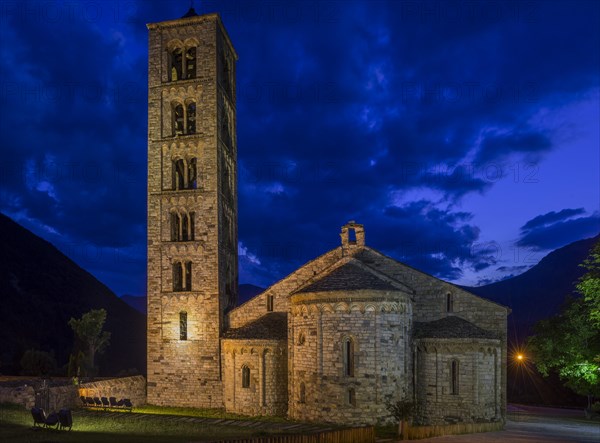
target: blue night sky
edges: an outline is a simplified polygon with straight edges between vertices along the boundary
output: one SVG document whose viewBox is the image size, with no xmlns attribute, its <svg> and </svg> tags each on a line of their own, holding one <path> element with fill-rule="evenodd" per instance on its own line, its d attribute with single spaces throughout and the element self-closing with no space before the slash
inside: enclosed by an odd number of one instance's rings
<svg viewBox="0 0 600 443">
<path fill-rule="evenodd" d="M 339 227 L 350 219 L 365 224 L 367 244 L 393 257 L 439 277 L 459 284 L 483 284 L 525 271 L 553 249 L 599 233 L 600 3 L 591 1 L 546 2 L 288 1 L 195 1 L 198 13 L 219 12 L 240 57 L 237 65 L 240 282 L 266 286 L 339 243 Z M 47 239 L 119 294 L 144 294 L 146 277 L 147 23 L 179 18 L 189 9 L 189 1 L 6 1 L 0 2 L 0 75 L 1 119 L 0 211 Z"/>
</svg>

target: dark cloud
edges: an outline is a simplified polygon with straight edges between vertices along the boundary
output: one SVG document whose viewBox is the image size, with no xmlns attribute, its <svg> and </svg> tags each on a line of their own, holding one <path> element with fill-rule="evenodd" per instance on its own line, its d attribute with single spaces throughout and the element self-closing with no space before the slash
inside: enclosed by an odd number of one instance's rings
<svg viewBox="0 0 600 443">
<path fill-rule="evenodd" d="M 514 132 L 507 134 L 494 134 L 486 136 L 482 142 L 478 156 L 477 161 L 484 164 L 496 159 L 502 159 L 511 154 L 517 153 L 530 154 L 538 154 L 547 151 L 551 148 L 551 142 L 547 135 L 541 133 L 531 132 Z"/>
<path fill-rule="evenodd" d="M 577 240 L 597 235 L 600 231 L 600 214 L 596 212 L 590 216 L 574 218 L 573 217 L 585 213 L 580 209 L 565 209 L 558 212 L 552 212 L 538 216 L 528 221 L 521 229 L 521 236 L 517 242 L 517 246 L 531 248 L 537 250 L 548 250 L 560 247 Z"/>
<path fill-rule="evenodd" d="M 556 148 L 552 138 L 530 118 L 543 107 L 553 108 L 598 86 L 598 3 L 541 2 L 505 3 L 434 2 L 431 10 L 419 2 L 257 2 L 213 1 L 195 5 L 200 12 L 219 11 L 238 52 L 239 239 L 253 259 L 243 256 L 244 278 L 254 278 L 262 284 L 281 277 L 313 257 L 338 244 L 338 227 L 350 218 L 366 224 L 370 244 L 438 276 L 455 279 L 466 268 L 483 270 L 495 263 L 493 249 L 477 245 L 480 230 L 465 213 L 450 208 L 471 193 L 486 193 L 497 181 L 481 173 L 480 165 L 516 155 L 542 156 Z M 0 121 L 3 161 L 0 167 L 0 210 L 16 215 L 39 233 L 57 232 L 63 243 L 89 244 L 98 249 L 126 251 L 131 267 L 121 273 L 113 259 L 101 258 L 89 266 L 106 276 L 107 283 L 119 292 L 135 293 L 144 279 L 145 245 L 147 23 L 180 17 L 188 8 L 184 1 L 91 2 L 100 13 L 93 17 L 85 2 L 23 2 L 1 16 L 0 88 L 3 112 Z M 443 202 L 426 196 L 413 203 L 395 201 L 397 195 L 416 190 L 441 193 Z M 421 243 L 415 248 L 404 245 L 416 238 Z M 52 17 L 41 4 L 50 4 Z"/>
<path fill-rule="evenodd" d="M 556 211 L 552 211 L 542 215 L 537 216 L 527 222 L 521 227 L 521 231 L 524 232 L 537 228 L 552 224 L 557 222 L 564 221 L 578 215 L 581 215 L 585 213 L 585 208 L 569 209 L 568 208 L 557 212 Z"/>
</svg>

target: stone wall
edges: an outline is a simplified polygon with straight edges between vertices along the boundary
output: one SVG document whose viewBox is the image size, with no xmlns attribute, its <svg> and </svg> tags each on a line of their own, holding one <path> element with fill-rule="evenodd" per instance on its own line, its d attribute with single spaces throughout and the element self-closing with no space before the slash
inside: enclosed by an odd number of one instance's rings
<svg viewBox="0 0 600 443">
<path fill-rule="evenodd" d="M 360 291 L 299 294 L 292 296 L 291 318 L 289 333 L 289 416 L 296 420 L 350 424 L 372 424 L 392 420 L 386 404 L 400 399 L 412 397 L 411 354 L 408 340 L 411 334 L 410 307 L 410 298 L 402 292 L 360 290 Z M 344 341 L 350 337 L 354 344 L 354 375 L 346 375 L 344 360 Z"/>
<path fill-rule="evenodd" d="M 480 297 L 463 290 L 456 286 L 438 279 L 394 260 L 370 248 L 366 247 L 356 253 L 356 257 L 369 266 L 410 286 L 416 291 L 413 321 L 418 322 L 424 322 L 436 320 L 447 315 L 456 315 L 486 330 L 494 332 L 501 338 L 500 353 L 501 386 L 500 390 L 501 402 L 501 416 L 506 418 L 506 398 L 507 332 L 507 316 L 510 312 L 509 308 Z M 446 297 L 449 292 L 453 297 L 453 309 L 451 313 L 446 312 Z"/>
<path fill-rule="evenodd" d="M 26 386 L 10 387 L 0 387 L 0 403 L 11 403 L 21 405 L 28 409 L 29 409 L 35 406 L 35 391 L 33 387 L 25 385 Z"/>
<path fill-rule="evenodd" d="M 287 411 L 287 340 L 223 339 L 224 365 L 224 395 L 226 411 L 254 416 L 263 415 L 272 415 L 285 416 Z M 247 388 L 242 386 L 242 369 L 245 365 L 250 371 L 250 384 Z"/>
<path fill-rule="evenodd" d="M 419 424 L 432 425 L 465 422 L 501 421 L 501 378 L 500 357 L 501 349 L 499 340 L 485 339 L 418 339 L 415 347 L 416 357 L 416 387 L 418 409 L 417 420 Z M 458 362 L 458 388 L 456 394 L 451 391 L 451 361 Z"/>
<path fill-rule="evenodd" d="M 263 292 L 232 311 L 228 315 L 229 323 L 232 328 L 238 328 L 259 318 L 267 312 L 267 296 L 273 296 L 273 312 L 288 312 L 289 308 L 289 298 L 290 294 L 305 284 L 310 282 L 313 278 L 342 258 L 342 248 L 339 247 L 330 251 L 307 263 L 291 274 L 276 283 Z"/>
<path fill-rule="evenodd" d="M 79 384 L 78 396 L 93 397 L 116 397 L 117 399 L 128 398 L 130 399 L 134 407 L 140 406 L 146 404 L 146 379 L 142 376 L 134 376 L 130 377 L 118 378 Z"/>
</svg>

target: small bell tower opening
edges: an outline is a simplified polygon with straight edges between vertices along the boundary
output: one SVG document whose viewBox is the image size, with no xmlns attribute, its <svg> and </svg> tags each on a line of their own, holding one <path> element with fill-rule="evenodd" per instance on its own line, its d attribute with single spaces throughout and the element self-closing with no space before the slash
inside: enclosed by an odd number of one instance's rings
<svg viewBox="0 0 600 443">
<path fill-rule="evenodd" d="M 340 235 L 341 239 L 342 247 L 344 255 L 345 255 L 351 250 L 363 247 L 365 246 L 365 236 L 364 227 L 362 224 L 358 224 L 354 221 L 349 221 L 346 225 L 342 226 Z"/>
</svg>

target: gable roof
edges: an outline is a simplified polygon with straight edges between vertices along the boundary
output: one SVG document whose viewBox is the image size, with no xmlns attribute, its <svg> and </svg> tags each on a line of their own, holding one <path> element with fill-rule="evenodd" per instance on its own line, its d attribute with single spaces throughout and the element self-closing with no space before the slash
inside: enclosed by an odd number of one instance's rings
<svg viewBox="0 0 600 443">
<path fill-rule="evenodd" d="M 504 309 L 509 313 L 512 311 L 509 307 L 496 302 L 484 297 L 479 296 L 461 287 L 426 273 L 407 264 L 390 257 L 375 249 L 366 246 L 358 251 L 353 257 L 363 264 L 379 271 L 379 272 L 386 273 L 383 269 L 386 265 L 391 265 L 400 275 L 389 276 L 398 281 L 400 281 L 407 285 L 411 284 L 411 280 L 403 277 L 407 277 L 413 274 L 420 275 L 429 279 L 432 279 L 452 288 L 457 291 L 468 295 Z"/>
<path fill-rule="evenodd" d="M 287 340 L 287 313 L 283 312 L 270 312 L 255 320 L 241 327 L 229 329 L 223 333 L 222 338 L 229 339 L 254 339 L 277 340 Z"/>
<path fill-rule="evenodd" d="M 399 289 L 388 281 L 381 278 L 373 273 L 368 271 L 362 267 L 349 261 L 323 276 L 312 283 L 296 291 L 296 294 L 300 293 L 315 292 L 364 290 L 367 289 L 389 291 L 396 291 Z"/>
<path fill-rule="evenodd" d="M 427 322 L 414 322 L 414 338 L 472 338 L 495 339 L 500 339 L 494 332 L 488 331 L 477 326 L 466 320 L 456 316 L 448 316 L 438 320 Z"/>
</svg>

